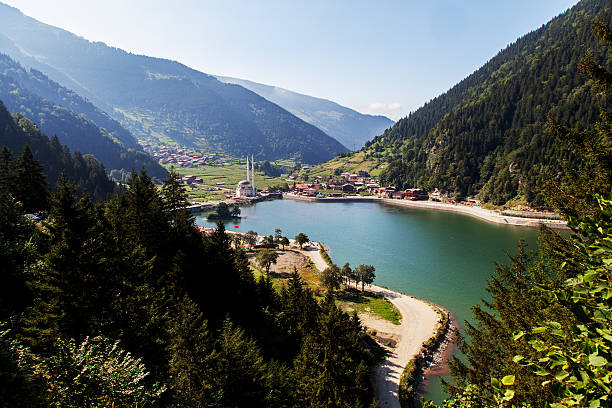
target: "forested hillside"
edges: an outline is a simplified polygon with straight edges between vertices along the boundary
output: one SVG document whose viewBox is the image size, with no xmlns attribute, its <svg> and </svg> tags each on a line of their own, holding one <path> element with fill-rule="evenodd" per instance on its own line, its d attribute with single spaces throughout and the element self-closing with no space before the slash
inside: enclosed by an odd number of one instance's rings
<svg viewBox="0 0 612 408">
<path fill-rule="evenodd" d="M 365 143 L 374 137 L 380 135 L 388 128 L 392 126 L 394 122 L 385 116 L 363 114 L 329 100 L 313 97 L 277 87 L 261 84 L 246 80 L 234 78 L 217 76 L 220 81 L 240 85 L 277 104 L 303 120 L 317 127 L 337 140 L 350 150 L 360 149 Z"/>
<path fill-rule="evenodd" d="M 610 57 L 606 55 L 607 45 L 598 43 L 591 29 L 592 20 L 599 14 L 606 22 L 611 20 L 610 2 L 603 0 L 584 0 L 570 10 L 513 43 L 463 81 L 398 122 L 389 130 L 366 145 L 361 153 L 365 159 L 385 168 L 381 175 L 382 182 L 400 187 L 422 187 L 432 190 L 436 188 L 455 196 L 476 195 L 488 203 L 503 204 L 513 199 L 537 205 L 544 205 L 542 191 L 545 183 L 563 173 L 563 165 L 579 166 L 580 162 L 564 147 L 558 144 L 546 127 L 548 116 L 578 128 L 586 128 L 598 117 L 600 102 L 609 96 L 590 92 L 591 84 L 579 71 L 578 61 L 590 50 L 605 65 L 611 65 Z"/>
<path fill-rule="evenodd" d="M 117 171 L 125 175 L 144 166 L 152 176 L 162 178 L 166 176 L 166 171 L 150 156 L 143 151 L 131 134 L 116 121 L 74 92 L 63 87 L 36 70 L 28 71 L 8 56 L 0 53 L 0 98 L 11 112 L 22 114 L 36 124 L 45 134 L 58 136 L 61 142 L 67 145 L 71 150 L 93 155 L 105 165 L 109 172 Z"/>
<path fill-rule="evenodd" d="M 29 181 L 30 176 L 19 177 L 19 168 L 24 171 L 35 160 L 41 164 L 33 167 L 43 166 L 37 171 L 46 173 L 46 179 L 39 188 L 46 191 L 48 186 L 53 188 L 62 174 L 97 200 L 102 200 L 116 190 L 116 184 L 108 179 L 103 166 L 92 155 L 83 155 L 79 152 L 71 154 L 67 147 L 63 146 L 56 136 L 50 139 L 40 132 L 38 128 L 22 115 L 11 116 L 0 100 L 0 146 L 3 150 L 0 154 L 0 178 L 2 184 L 14 186 L 17 190 Z M 45 206 L 39 207 L 35 206 L 27 210 L 46 210 Z M 39 193 L 39 199 L 44 202 L 46 193 Z"/>
<path fill-rule="evenodd" d="M 596 125 L 581 131 L 572 130 L 562 121 L 550 121 L 550 128 L 558 143 L 568 146 L 587 166 L 569 169 L 562 183 L 560 178 L 551 183 L 545 192 L 549 204 L 566 218 L 573 234 L 559 234 L 545 227 L 541 227 L 537 252 L 531 252 L 524 242 L 518 242 L 518 251 L 509 257 L 507 264 L 498 264 L 486 287 L 490 297 L 472 309 L 474 314 L 473 322 L 466 322 L 466 340 L 458 342 L 463 355 L 452 359 L 449 367 L 454 381 L 444 384 L 452 396 L 443 406 L 448 408 L 495 407 L 611 407 L 610 388 L 612 384 L 612 289 L 610 283 L 612 268 L 612 115 L 610 100 L 603 100 Z M 612 95 L 612 71 L 603 67 L 591 56 L 579 61 L 584 73 L 591 81 L 593 94 Z M 597 19 L 593 26 L 600 39 L 612 47 L 612 25 Z"/>
<path fill-rule="evenodd" d="M 63 180 L 50 198 L 50 218 L 35 225 L 21 215 L 22 207 L 0 186 L 0 251 L 3 268 L 0 277 L 0 323 L 0 366 L 0 402 L 12 407 L 85 407 L 89 406 L 148 407 L 369 407 L 373 399 L 368 372 L 373 361 L 373 341 L 365 334 L 356 315 L 348 315 L 337 308 L 331 295 L 320 301 L 295 272 L 286 287 L 275 289 L 269 277 L 255 278 L 243 250 L 232 248 L 232 240 L 221 223 L 214 233 L 201 235 L 187 209 L 186 193 L 178 175 L 172 172 L 160 191 L 146 174 L 133 174 L 125 191 L 101 204 L 94 204 L 88 197 L 78 198 L 72 185 Z"/>
<path fill-rule="evenodd" d="M 177 62 L 128 53 L 98 42 L 94 43 L 63 30 L 43 24 L 4 4 L 0 4 L 0 50 L 26 65 L 33 67 L 66 86 L 79 92 L 103 108 L 131 131 L 138 138 L 156 140 L 164 143 L 173 142 L 192 147 L 199 147 L 239 156 L 250 154 L 261 160 L 271 160 L 292 158 L 305 163 L 314 163 L 327 160 L 348 149 L 322 131 L 256 94 L 240 86 L 222 83 L 213 77 L 189 68 Z"/>
</svg>

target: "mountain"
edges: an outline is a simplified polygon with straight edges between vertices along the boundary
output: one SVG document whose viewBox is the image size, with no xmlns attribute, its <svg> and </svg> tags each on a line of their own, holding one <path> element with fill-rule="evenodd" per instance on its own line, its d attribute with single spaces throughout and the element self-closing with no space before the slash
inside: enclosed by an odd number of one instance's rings
<svg viewBox="0 0 612 408">
<path fill-rule="evenodd" d="M 152 157 L 142 151 L 134 137 L 116 121 L 82 97 L 51 80 L 39 71 L 32 69 L 28 71 L 8 56 L 0 53 L 0 98 L 10 111 L 21 114 L 36 124 L 47 135 L 57 135 L 62 143 L 66 144 L 71 150 L 93 155 L 103 163 L 109 171 L 115 174 L 115 170 L 122 174 L 129 174 L 133 169 L 137 171 L 144 166 L 151 176 L 162 178 L 168 173 Z"/>
<path fill-rule="evenodd" d="M 317 127 L 340 142 L 345 146 L 353 150 L 361 148 L 366 142 L 379 135 L 394 124 L 392 120 L 384 116 L 363 114 L 349 108 L 340 105 L 335 102 L 298 93 L 285 89 L 236 78 L 217 76 L 220 81 L 239 85 L 252 91 L 272 102 L 282 107 L 301 119 Z"/>
<path fill-rule="evenodd" d="M 222 83 L 215 78 L 174 61 L 132 54 L 99 42 L 91 42 L 61 29 L 44 24 L 26 16 L 16 9 L 0 3 L 0 34 L 5 37 L 0 40 L 1 50 L 22 63 L 43 72 L 52 79 L 78 92 L 108 112 L 130 130 L 137 138 L 156 140 L 165 143 L 172 142 L 187 146 L 204 148 L 237 156 L 252 154 L 258 159 L 274 160 L 292 158 L 305 163 L 321 162 L 348 150 L 337 141 L 316 127 L 307 123 L 275 104 L 240 86 Z"/>
<path fill-rule="evenodd" d="M 116 190 L 116 184 L 108 178 L 103 165 L 90 155 L 84 155 L 79 152 L 72 154 L 66 146 L 62 146 L 57 137 L 48 138 L 31 122 L 26 118 L 20 115 L 12 116 L 0 100 L 0 147 L 7 146 L 12 152 L 14 160 L 21 153 L 25 145 L 29 146 L 34 154 L 35 159 L 43 166 L 44 172 L 47 176 L 47 182 L 49 186 L 53 187 L 62 173 L 70 180 L 89 193 L 96 200 L 104 199 Z"/>
<path fill-rule="evenodd" d="M 327 169 L 341 167 L 348 170 L 358 168 L 373 170 L 379 173 L 382 182 L 402 188 L 419 187 L 431 190 L 437 189 L 455 196 L 475 195 L 484 201 L 499 205 L 510 203 L 544 205 L 543 187 L 551 179 L 563 176 L 566 163 L 573 168 L 584 165 L 547 130 L 546 122 L 549 118 L 574 128 L 587 128 L 598 119 L 600 106 L 610 101 L 607 95 L 590 91 L 591 85 L 580 72 L 579 61 L 590 50 L 601 63 L 610 66 L 611 61 L 600 57 L 606 55 L 607 47 L 598 42 L 590 25 L 598 15 L 606 23 L 612 20 L 610 2 L 605 0 L 583 0 L 574 7 L 512 43 L 484 65 L 445 93 L 432 100 L 365 145 L 361 151 L 322 166 Z"/>
</svg>

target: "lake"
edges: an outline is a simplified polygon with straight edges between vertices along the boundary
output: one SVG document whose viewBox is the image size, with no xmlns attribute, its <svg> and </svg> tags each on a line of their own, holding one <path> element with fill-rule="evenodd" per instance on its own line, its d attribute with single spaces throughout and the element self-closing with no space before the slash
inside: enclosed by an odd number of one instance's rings
<svg viewBox="0 0 612 408">
<path fill-rule="evenodd" d="M 242 208 L 243 219 L 229 222 L 226 229 L 244 232 L 254 230 L 260 234 L 273 235 L 275 228 L 281 228 L 283 236 L 292 237 L 303 231 L 311 240 L 323 242 L 330 247 L 332 260 L 341 267 L 347 261 L 354 267 L 363 264 L 375 265 L 376 271 L 376 284 L 435 302 L 451 310 L 460 324 L 471 317 L 470 307 L 480 302 L 481 298 L 486 297 L 485 286 L 487 278 L 494 272 L 494 262 L 506 263 L 505 251 L 516 253 L 516 243 L 523 238 L 534 251 L 537 247 L 537 231 L 533 229 L 494 224 L 460 214 L 432 210 L 398 207 L 376 203 L 343 202 L 329 203 L 276 200 L 262 202 L 252 206 Z M 432 381 L 425 397 L 439 402 L 443 395 L 437 381 Z M 196 218 L 197 225 L 215 226 L 202 215 Z"/>
</svg>

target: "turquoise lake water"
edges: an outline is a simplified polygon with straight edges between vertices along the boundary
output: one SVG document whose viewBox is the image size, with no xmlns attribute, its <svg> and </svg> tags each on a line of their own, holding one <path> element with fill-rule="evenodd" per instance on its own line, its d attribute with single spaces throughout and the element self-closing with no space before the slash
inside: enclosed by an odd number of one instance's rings
<svg viewBox="0 0 612 408">
<path fill-rule="evenodd" d="M 262 202 L 250 207 L 241 207 L 243 219 L 227 223 L 227 229 L 245 232 L 252 229 L 260 234 L 273 235 L 275 228 L 280 228 L 285 236 L 292 237 L 301 232 L 306 233 L 311 240 L 323 242 L 330 247 L 332 260 L 340 266 L 347 262 L 354 266 L 361 264 L 375 265 L 376 271 L 376 284 L 435 302 L 451 310 L 460 324 L 471 317 L 470 307 L 480 302 L 481 298 L 486 297 L 485 286 L 487 278 L 494 272 L 494 262 L 506 263 L 505 250 L 515 254 L 517 241 L 523 238 L 534 251 L 537 247 L 537 230 L 494 224 L 464 215 L 423 209 L 398 207 L 376 203 L 320 203 L 283 200 Z M 436 379 L 428 388 L 426 397 L 440 402 L 443 395 Z M 197 225 L 212 226 L 203 215 L 196 218 Z"/>
</svg>

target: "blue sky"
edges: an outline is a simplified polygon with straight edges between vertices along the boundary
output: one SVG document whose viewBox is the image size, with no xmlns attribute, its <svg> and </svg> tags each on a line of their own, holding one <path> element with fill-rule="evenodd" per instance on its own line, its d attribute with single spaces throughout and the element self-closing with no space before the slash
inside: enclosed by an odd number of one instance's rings
<svg viewBox="0 0 612 408">
<path fill-rule="evenodd" d="M 177 60 L 191 67 L 210 74 L 231 76 L 282 87 L 299 92 L 332 100 L 365 113 L 384 114 L 396 120 L 446 90 L 472 72 L 517 38 L 538 27 L 575 4 L 577 0 L 514 0 L 510 1 L 452 0 L 391 1 L 331 0 L 294 1 L 290 0 L 219 0 L 215 1 L 181 0 L 112 0 L 98 1 L 76 0 L 2 0 L 28 15 L 49 24 L 60 27 L 93 41 L 100 41 L 136 53 Z"/>
</svg>

